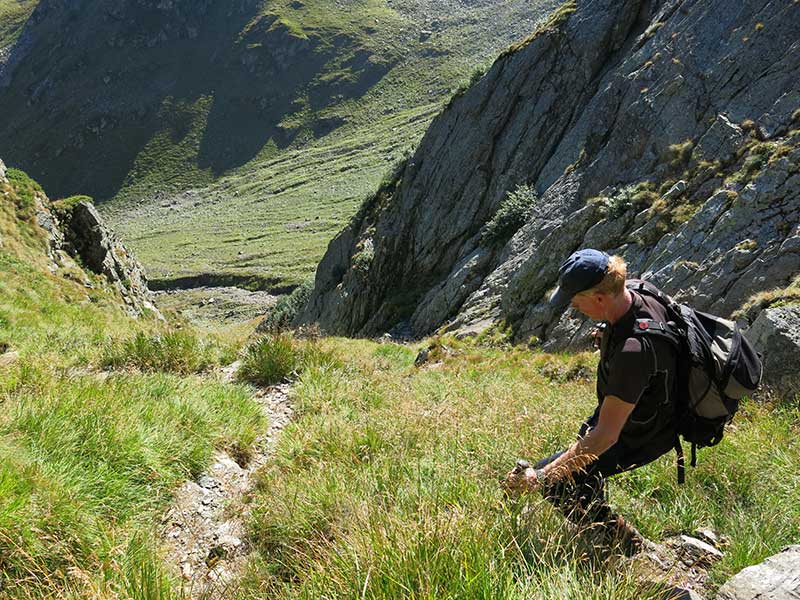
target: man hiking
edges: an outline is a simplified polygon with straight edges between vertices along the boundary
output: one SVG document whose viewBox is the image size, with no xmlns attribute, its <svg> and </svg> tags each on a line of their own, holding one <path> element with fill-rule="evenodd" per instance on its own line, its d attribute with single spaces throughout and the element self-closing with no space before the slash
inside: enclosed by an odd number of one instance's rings
<svg viewBox="0 0 800 600">
<path fill-rule="evenodd" d="M 503 484 L 512 494 L 538 490 L 573 522 L 582 528 L 599 532 L 602 543 L 607 547 L 619 546 L 627 555 L 639 551 L 645 541 L 637 530 L 612 510 L 605 500 L 605 478 L 647 464 L 676 447 L 675 405 L 672 395 L 675 385 L 677 351 L 674 345 L 657 336 L 634 335 L 634 328 L 642 323 L 637 319 L 649 319 L 662 323 L 669 321 L 665 308 L 657 299 L 626 288 L 626 264 L 622 258 L 591 249 L 574 252 L 560 267 L 559 285 L 550 300 L 552 308 L 558 312 L 568 304 L 593 320 L 605 323 L 600 344 L 600 359 L 597 371 L 597 391 L 598 405 L 592 416 L 582 424 L 576 441 L 567 449 L 541 460 L 532 467 L 512 470 Z"/>
</svg>

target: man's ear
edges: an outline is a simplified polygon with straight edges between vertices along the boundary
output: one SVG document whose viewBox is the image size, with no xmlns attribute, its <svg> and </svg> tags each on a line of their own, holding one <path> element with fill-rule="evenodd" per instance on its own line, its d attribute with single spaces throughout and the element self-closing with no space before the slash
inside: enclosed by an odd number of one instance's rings
<svg viewBox="0 0 800 600">
<path fill-rule="evenodd" d="M 606 294 L 596 292 L 591 294 L 592 302 L 599 306 L 605 306 L 608 302 L 608 298 Z"/>
</svg>

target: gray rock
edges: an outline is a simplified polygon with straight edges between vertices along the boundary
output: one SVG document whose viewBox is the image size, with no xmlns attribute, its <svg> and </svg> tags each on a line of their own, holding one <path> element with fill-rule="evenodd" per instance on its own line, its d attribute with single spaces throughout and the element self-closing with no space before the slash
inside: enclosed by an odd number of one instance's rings
<svg viewBox="0 0 800 600">
<path fill-rule="evenodd" d="M 597 0 L 577 3 L 576 13 L 499 58 L 485 76 L 435 118 L 413 157 L 404 165 L 386 197 L 367 206 L 331 244 L 318 269 L 315 289 L 299 323 L 318 322 L 326 332 L 377 336 L 411 314 L 415 336 L 442 327 L 457 334 L 479 333 L 501 319 L 512 326 L 516 339 L 540 338 L 549 349 L 580 345 L 586 325 L 552 313 L 545 300 L 556 283 L 560 262 L 579 247 L 596 247 L 624 255 L 632 275 L 644 275 L 671 294 L 702 309 L 728 317 L 757 292 L 786 285 L 800 270 L 800 230 L 800 148 L 786 134 L 800 97 L 800 55 L 794 42 L 800 23 L 800 13 L 790 5 L 766 8 L 769 0 L 746 0 L 734 11 L 722 0 L 694 3 Z M 539 198 L 527 222 L 502 249 L 488 252 L 477 234 L 509 191 L 523 183 L 534 188 Z M 664 224 L 656 213 L 610 192 L 648 181 L 650 190 L 677 179 L 661 204 L 690 202 L 698 210 L 685 222 Z M 743 159 L 736 155 L 757 127 L 741 125 L 748 119 L 757 125 L 758 134 L 784 146 L 781 153 L 742 177 Z M 374 242 L 374 257 L 367 274 L 352 267 L 360 243 L 369 237 Z M 604 212 L 587 200 L 606 194 L 619 204 Z M 743 42 L 741 32 L 757 30 L 770 31 Z"/>
<path fill-rule="evenodd" d="M 749 329 L 745 332 L 748 338 L 763 355 L 764 370 L 764 383 L 777 390 L 782 394 L 790 397 L 800 392 L 800 306 L 783 306 L 785 307 L 770 308 L 762 311 Z"/>
<path fill-rule="evenodd" d="M 668 201 L 673 199 L 681 195 L 686 189 L 687 185 L 686 181 L 681 180 L 677 182 L 664 194 L 663 199 Z"/>
<path fill-rule="evenodd" d="M 800 545 L 795 545 L 787 548 L 781 552 L 766 559 L 762 563 L 745 568 L 725 583 L 719 590 L 716 600 L 793 600 L 800 597 Z"/>
<path fill-rule="evenodd" d="M 7 170 L 5 163 L 0 159 L 0 183 L 8 183 L 8 180 L 6 176 Z"/>
<path fill-rule="evenodd" d="M 37 223 L 47 235 L 47 250 L 50 261 L 50 270 L 54 273 L 66 268 L 65 275 L 75 279 L 74 271 L 87 270 L 104 276 L 108 283 L 117 290 L 132 315 L 137 316 L 148 310 L 163 319 L 153 302 L 152 294 L 148 288 L 143 269 L 132 254 L 103 222 L 93 205 L 82 201 L 60 218 L 55 215 L 48 199 L 42 194 L 37 193 L 34 197 L 34 211 Z M 79 280 L 89 289 L 94 286 L 84 274 Z M 73 258 L 82 264 L 77 264 Z"/>
<path fill-rule="evenodd" d="M 746 138 L 745 133 L 739 125 L 730 121 L 726 115 L 719 114 L 712 125 L 700 139 L 694 151 L 695 156 L 699 159 L 711 161 L 717 160 L 725 162 L 731 159 L 735 152 L 744 142 Z"/>
<path fill-rule="evenodd" d="M 692 567 L 696 565 L 707 566 L 724 557 L 722 553 L 712 545 L 701 540 L 687 535 L 681 535 L 678 539 L 679 544 L 678 551 L 678 560 L 687 567 Z"/>
</svg>

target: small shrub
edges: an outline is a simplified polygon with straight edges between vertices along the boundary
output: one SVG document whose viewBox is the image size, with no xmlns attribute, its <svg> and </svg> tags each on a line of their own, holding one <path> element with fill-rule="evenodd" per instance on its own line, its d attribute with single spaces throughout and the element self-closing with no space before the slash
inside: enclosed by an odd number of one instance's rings
<svg viewBox="0 0 800 600">
<path fill-rule="evenodd" d="M 304 309 L 310 298 L 314 285 L 313 279 L 308 279 L 296 288 L 288 295 L 281 297 L 275 305 L 261 322 L 258 327 L 258 332 L 268 333 L 272 333 L 288 329 L 297 315 Z"/>
<path fill-rule="evenodd" d="M 278 334 L 261 337 L 247 347 L 238 375 L 240 379 L 259 385 L 273 385 L 290 379 L 296 372 L 300 364 L 299 356 L 294 346 L 292 338 L 285 334 Z"/>
<path fill-rule="evenodd" d="M 353 256 L 351 261 L 353 270 L 363 273 L 368 273 L 374 259 L 374 247 L 372 238 L 368 238 L 359 242 L 356 247 L 358 251 Z"/>
<path fill-rule="evenodd" d="M 505 198 L 500 204 L 494 215 L 485 226 L 482 236 L 483 243 L 503 243 L 510 239 L 523 224 L 527 221 L 538 198 L 535 192 L 530 186 L 523 184 L 507 194 Z"/>
<path fill-rule="evenodd" d="M 128 339 L 121 342 L 112 341 L 107 344 L 100 362 L 104 367 L 119 368 L 134 368 L 147 372 L 170 372 L 185 374 L 202 372 L 215 363 L 213 347 L 203 342 L 194 334 L 183 330 L 179 330 L 151 336 L 141 332 Z"/>
<path fill-rule="evenodd" d="M 669 146 L 668 150 L 663 158 L 665 163 L 666 161 L 673 170 L 679 171 L 689 162 L 694 148 L 694 142 L 690 139 L 688 139 L 683 142 Z"/>
<path fill-rule="evenodd" d="M 618 219 L 630 211 L 639 212 L 645 208 L 655 206 L 659 199 L 659 194 L 653 190 L 654 185 L 650 182 L 642 182 L 638 184 L 624 187 L 615 193 L 610 197 L 599 197 L 591 199 L 589 202 L 599 203 L 603 208 L 606 218 L 611 219 Z"/>
</svg>

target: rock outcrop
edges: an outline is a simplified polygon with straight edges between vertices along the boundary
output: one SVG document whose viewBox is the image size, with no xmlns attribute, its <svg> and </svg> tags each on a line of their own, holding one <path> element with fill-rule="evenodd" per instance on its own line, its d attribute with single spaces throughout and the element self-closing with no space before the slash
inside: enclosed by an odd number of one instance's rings
<svg viewBox="0 0 800 600">
<path fill-rule="evenodd" d="M 716 600 L 792 600 L 800 597 L 800 544 L 788 547 L 778 554 L 768 558 L 760 564 L 745 568 L 722 586 L 719 591 Z"/>
<path fill-rule="evenodd" d="M 800 11 L 794 4 L 749 0 L 732 5 L 721 0 L 597 0 L 566 3 L 538 33 L 500 56 L 487 74 L 446 108 L 434 121 L 414 154 L 330 245 L 318 269 L 313 297 L 296 323 L 318 322 L 324 330 L 340 334 L 372 336 L 406 325 L 416 337 L 442 330 L 463 334 L 479 332 L 501 322 L 511 326 L 517 340 L 537 338 L 553 349 L 582 343 L 584 326 L 569 316 L 552 315 L 545 298 L 556 283 L 559 264 L 576 248 L 595 247 L 625 256 L 632 274 L 644 275 L 678 298 L 690 298 L 695 306 L 728 316 L 757 291 L 784 286 L 800 269 L 800 110 L 800 45 L 795 34 L 800 26 Z M 486 240 L 486 226 L 511 192 L 527 185 L 536 192 L 524 225 L 508 241 Z"/>
<path fill-rule="evenodd" d="M 30 189 L 25 192 L 25 214 L 11 212 L 11 218 L 35 224 L 40 232 L 32 237 L 41 237 L 46 250 L 50 271 L 79 281 L 89 289 L 99 282 L 88 277 L 91 272 L 102 276 L 102 285 L 113 287 L 123 301 L 129 313 L 136 317 L 148 310 L 161 318 L 160 313 L 153 302 L 144 271 L 141 265 L 104 222 L 88 197 L 80 196 L 54 202 L 50 201 L 37 185 L 31 183 Z M 4 194 L 10 194 L 13 201 L 20 190 L 15 188 L 14 180 L 8 180 L 4 163 L 0 160 L 0 183 L 5 187 Z M 37 253 L 41 247 L 37 241 Z"/>
<path fill-rule="evenodd" d="M 765 368 L 764 383 L 786 395 L 800 394 L 800 305 L 765 309 L 747 331 L 748 338 L 762 354 Z"/>
<path fill-rule="evenodd" d="M 153 303 L 143 268 L 131 253 L 105 224 L 92 203 L 82 200 L 70 208 L 63 218 L 64 238 L 64 248 L 73 256 L 79 258 L 81 263 L 92 272 L 103 275 L 106 279 L 118 292 L 133 312 L 140 313 L 146 310 L 158 312 Z"/>
</svg>

